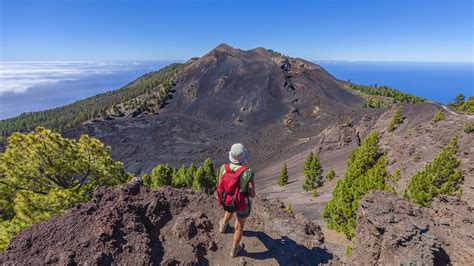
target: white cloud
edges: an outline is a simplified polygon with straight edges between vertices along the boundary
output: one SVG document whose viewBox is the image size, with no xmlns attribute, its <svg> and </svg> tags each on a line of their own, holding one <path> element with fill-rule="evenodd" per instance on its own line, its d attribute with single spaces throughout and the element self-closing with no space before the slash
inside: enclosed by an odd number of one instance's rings
<svg viewBox="0 0 474 266">
<path fill-rule="evenodd" d="M 49 85 L 57 83 L 62 81 L 75 80 L 85 76 L 95 75 L 112 74 L 120 71 L 125 70 L 126 63 L 110 62 L 66 61 L 51 61 L 49 62 L 0 62 L 0 95 L 8 92 L 19 93 L 23 93 L 36 86 Z"/>
</svg>

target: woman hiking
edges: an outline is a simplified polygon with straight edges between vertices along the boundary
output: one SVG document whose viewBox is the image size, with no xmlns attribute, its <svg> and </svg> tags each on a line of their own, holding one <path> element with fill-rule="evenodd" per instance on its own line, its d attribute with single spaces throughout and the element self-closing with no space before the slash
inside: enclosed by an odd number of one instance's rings
<svg viewBox="0 0 474 266">
<path fill-rule="evenodd" d="M 230 254 L 231 257 L 236 257 L 243 248 L 241 244 L 242 235 L 246 219 L 250 216 L 251 208 L 251 198 L 255 198 L 255 193 L 254 174 L 252 170 L 244 165 L 248 158 L 248 151 L 242 144 L 238 143 L 232 145 L 229 155 L 229 159 L 230 163 L 222 165 L 219 172 L 219 180 L 217 190 L 217 198 L 220 204 L 225 210 L 224 216 L 219 223 L 219 233 L 225 233 L 235 212 L 237 218 L 234 225 L 234 229 L 233 242 Z"/>
</svg>

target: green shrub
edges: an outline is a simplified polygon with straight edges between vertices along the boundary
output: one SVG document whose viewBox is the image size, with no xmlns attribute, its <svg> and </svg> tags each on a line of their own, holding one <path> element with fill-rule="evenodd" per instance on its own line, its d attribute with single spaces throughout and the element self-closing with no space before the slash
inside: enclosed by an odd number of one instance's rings
<svg viewBox="0 0 474 266">
<path fill-rule="evenodd" d="M 212 159 L 208 158 L 203 163 L 201 167 L 197 168 L 193 162 L 187 167 L 183 164 L 179 169 L 173 168 L 166 164 L 157 166 L 153 169 L 151 174 L 145 174 L 142 178 L 144 185 L 152 189 L 164 186 L 172 186 L 178 188 L 191 188 L 197 191 L 203 191 L 211 195 L 215 191 L 217 183 L 217 176 L 214 170 Z"/>
<path fill-rule="evenodd" d="M 445 118 L 444 112 L 441 110 L 439 111 L 434 115 L 433 120 L 436 122 L 443 121 Z"/>
<path fill-rule="evenodd" d="M 349 116 L 345 116 L 343 120 L 343 124 L 341 124 L 345 127 L 351 127 L 353 125 L 353 121 L 351 117 Z"/>
<path fill-rule="evenodd" d="M 82 135 L 79 140 L 64 138 L 59 134 L 44 128 L 39 127 L 27 134 L 15 133 L 8 138 L 5 152 L 0 154 L 0 233 L 0 250 L 4 249 L 14 235 L 23 229 L 35 223 L 46 220 L 53 216 L 61 213 L 72 205 L 89 200 L 95 187 L 105 185 L 114 186 L 128 181 L 131 177 L 122 167 L 121 163 L 113 161 L 110 156 L 110 148 L 106 146 L 97 139 Z"/>
<path fill-rule="evenodd" d="M 163 165 L 159 165 L 153 169 L 151 174 L 149 175 L 145 175 L 142 179 L 144 183 L 144 185 L 149 187 L 151 188 L 155 188 L 163 186 L 168 186 L 172 185 L 173 175 L 173 169 L 167 164 Z"/>
<path fill-rule="evenodd" d="M 332 168 L 328 173 L 326 177 L 328 180 L 332 180 L 335 176 L 335 172 Z"/>
<path fill-rule="evenodd" d="M 347 256 L 348 256 L 352 253 L 353 249 L 354 248 L 350 245 L 348 245 L 347 247 L 346 245 L 345 254 Z"/>
<path fill-rule="evenodd" d="M 454 138 L 451 143 L 444 147 L 431 163 L 427 164 L 424 169 L 416 173 L 412 178 L 404 194 L 405 197 L 416 204 L 426 208 L 436 195 L 442 194 L 451 196 L 456 194 L 460 189 L 463 182 L 463 178 L 461 168 L 461 161 L 455 157 L 458 150 L 457 138 Z"/>
<path fill-rule="evenodd" d="M 387 162 L 385 155 L 379 148 L 379 133 L 373 130 L 362 143 L 360 147 L 352 151 L 348 161 L 348 166 L 344 177 L 338 180 L 332 193 L 333 197 L 326 205 L 323 212 L 323 218 L 326 222 L 329 228 L 345 234 L 349 239 L 354 236 L 356 227 L 356 215 L 358 208 L 358 201 L 372 189 L 386 189 L 385 179 L 388 175 L 386 168 Z"/>
<path fill-rule="evenodd" d="M 193 181 L 193 177 L 192 175 L 188 175 L 187 167 L 183 164 L 178 170 L 172 172 L 174 172 L 174 173 L 172 177 L 172 183 L 173 187 L 180 188 L 191 188 L 192 186 Z"/>
<path fill-rule="evenodd" d="M 319 155 L 318 153 L 314 154 L 310 152 L 304 164 L 303 172 L 305 177 L 303 188 L 306 191 L 311 191 L 316 188 L 322 185 L 322 174 L 323 170 L 320 164 L 320 160 Z"/>
<path fill-rule="evenodd" d="M 292 207 L 291 203 L 288 203 L 287 208 L 286 206 L 286 211 L 290 213 L 292 213 Z"/>
<path fill-rule="evenodd" d="M 385 97 L 392 98 L 394 103 L 400 102 L 407 103 L 420 103 L 426 101 L 426 99 L 409 94 L 403 92 L 386 86 L 378 86 L 376 85 L 372 86 L 368 86 L 358 85 L 349 82 L 349 87 L 354 90 L 361 92 L 368 95 L 381 96 Z"/>
<path fill-rule="evenodd" d="M 284 163 L 281 170 L 280 174 L 278 178 L 278 185 L 283 186 L 284 186 L 288 183 L 288 179 L 287 166 L 285 161 Z"/>
<path fill-rule="evenodd" d="M 401 108 L 399 107 L 398 107 L 391 119 L 391 120 L 388 125 L 388 130 L 389 132 L 393 132 L 397 127 L 398 129 L 398 125 L 402 124 L 404 119 L 401 112 Z"/>
<path fill-rule="evenodd" d="M 458 107 L 458 111 L 472 114 L 473 112 L 474 114 L 474 96 L 470 96 L 467 101 L 462 105 Z"/>
<path fill-rule="evenodd" d="M 386 185 L 385 189 L 395 194 L 399 187 L 398 182 L 401 178 L 401 173 L 400 169 L 397 168 L 394 172 L 387 176 L 386 181 Z"/>
<path fill-rule="evenodd" d="M 317 189 L 314 189 L 311 191 L 312 197 L 317 197 L 318 196 Z"/>
<path fill-rule="evenodd" d="M 454 101 L 449 104 L 450 108 L 454 110 L 459 112 L 470 113 L 474 113 L 474 96 L 470 96 L 466 102 L 465 97 L 463 93 L 459 94 L 455 97 Z"/>
<path fill-rule="evenodd" d="M 465 122 L 463 128 L 464 132 L 469 133 L 470 133 L 474 132 L 474 121 L 467 121 L 469 122 Z"/>
<path fill-rule="evenodd" d="M 214 193 L 218 182 L 217 178 L 218 178 L 214 170 L 214 166 L 211 158 L 207 158 L 203 163 L 201 167 L 197 168 L 196 172 L 194 174 L 193 179 L 193 183 L 192 188 L 197 191 L 203 191 L 209 194 Z"/>
<path fill-rule="evenodd" d="M 414 162 L 419 162 L 421 159 L 421 154 L 422 153 L 418 152 L 414 154 L 413 158 Z"/>
<path fill-rule="evenodd" d="M 371 97 L 361 106 L 364 108 L 379 108 L 384 107 L 386 106 L 384 102 L 381 100 L 375 97 Z"/>
</svg>

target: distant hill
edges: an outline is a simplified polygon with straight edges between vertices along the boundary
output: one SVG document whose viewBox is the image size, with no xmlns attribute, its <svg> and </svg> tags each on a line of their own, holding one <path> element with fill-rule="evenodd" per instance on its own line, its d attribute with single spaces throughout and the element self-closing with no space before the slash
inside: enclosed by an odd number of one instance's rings
<svg viewBox="0 0 474 266">
<path fill-rule="evenodd" d="M 119 89 L 87 98 L 65 106 L 43 111 L 25 113 L 11 119 L 0 120 L 0 135 L 6 136 L 15 131 L 28 131 L 38 126 L 42 126 L 60 131 L 71 128 L 86 121 L 131 115 L 135 116 L 145 112 L 152 113 L 163 107 L 166 101 L 171 97 L 172 89 L 175 85 L 176 75 L 198 58 L 194 58 L 184 64 L 172 64 L 158 71 L 147 73 L 136 80 Z M 379 107 L 388 103 L 377 96 L 393 99 L 387 102 L 421 102 L 423 99 L 386 87 L 375 88 L 353 84 L 348 84 L 345 88 L 361 92 L 367 101 L 366 107 Z M 277 52 L 258 48 L 247 52 L 240 51 L 241 54 L 247 53 L 249 58 L 253 55 L 263 55 L 274 63 L 287 64 L 288 58 Z M 218 47 L 213 51 L 230 51 L 231 47 L 224 44 Z M 302 65 L 306 64 L 315 67 L 312 63 L 300 60 Z M 219 82 L 223 84 L 227 76 L 222 75 Z M 253 87 L 246 85 L 246 89 Z M 291 88 L 291 84 L 285 85 Z"/>
<path fill-rule="evenodd" d="M 288 161 L 289 175 L 294 177 L 296 182 L 291 183 L 287 190 L 291 194 L 301 189 L 302 162 L 309 151 L 319 152 L 325 169 L 333 168 L 339 176 L 343 173 L 349 154 L 371 130 L 376 129 L 381 133 L 382 143 L 389 156 L 391 170 L 401 168 L 403 178 L 400 182 L 402 189 L 413 173 L 431 159 L 453 136 L 459 136 L 460 156 L 467 160 L 472 133 L 463 130 L 465 122 L 473 117 L 448 111 L 445 106 L 384 86 L 363 86 L 338 80 L 320 66 L 303 59 L 286 56 L 260 47 L 246 51 L 222 44 L 198 58 L 193 58 L 184 64 L 174 64 L 143 76 L 118 90 L 102 94 L 62 107 L 40 112 L 25 114 L 15 118 L 0 121 L 0 130 L 5 134 L 15 131 L 27 131 L 39 125 L 61 131 L 66 136 L 75 138 L 82 134 L 88 134 L 101 140 L 111 146 L 114 159 L 122 161 L 128 170 L 137 174 L 148 172 L 159 163 L 168 163 L 177 168 L 183 163 L 200 162 L 211 156 L 218 164 L 225 161 L 228 147 L 235 142 L 243 142 L 250 150 L 252 167 L 256 168 L 264 192 L 269 193 L 275 190 L 273 179 L 278 173 L 282 163 Z M 393 132 L 387 132 L 387 124 L 398 107 L 405 121 Z M 434 123 L 433 116 L 440 111 L 445 113 L 445 120 Z M 463 163 L 464 171 L 471 173 L 473 163 Z M 470 198 L 471 190 L 467 184 L 465 196 Z"/>
<path fill-rule="evenodd" d="M 120 89 L 100 94 L 76 102 L 65 106 L 38 112 L 25 113 L 13 118 L 0 120 L 0 133 L 4 136 L 16 131 L 27 131 L 33 129 L 38 126 L 42 126 L 60 131 L 67 129 L 89 120 L 104 118 L 108 115 L 122 116 L 128 113 L 138 110 L 146 111 L 157 106 L 162 106 L 167 99 L 171 89 L 174 84 L 174 75 L 184 68 L 186 64 L 172 64 L 160 70 L 146 74 L 128 84 Z M 148 101 L 142 101 L 145 96 Z"/>
</svg>

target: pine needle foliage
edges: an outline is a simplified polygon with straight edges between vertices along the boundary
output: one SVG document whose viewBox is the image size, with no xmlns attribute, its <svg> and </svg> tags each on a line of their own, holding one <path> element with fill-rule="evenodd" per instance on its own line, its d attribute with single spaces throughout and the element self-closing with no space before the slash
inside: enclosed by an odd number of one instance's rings
<svg viewBox="0 0 474 266">
<path fill-rule="evenodd" d="M 445 147 L 441 151 L 434 159 L 431 163 L 427 164 L 424 169 L 416 173 L 412 178 L 404 194 L 405 198 L 422 207 L 428 207 L 434 197 L 440 194 L 452 196 L 456 195 L 461 190 L 461 186 L 463 182 L 463 177 L 461 169 L 461 161 L 456 156 L 458 149 L 458 145 L 457 138 L 453 138 L 451 142 Z"/>
<path fill-rule="evenodd" d="M 281 170 L 280 174 L 278 178 L 278 185 L 281 186 L 285 186 L 288 182 L 288 180 L 287 165 L 285 161 L 284 163 Z"/>
<path fill-rule="evenodd" d="M 215 190 L 217 183 L 217 176 L 214 170 L 214 166 L 211 158 L 207 158 L 199 168 L 193 162 L 187 168 L 184 164 L 178 169 L 171 167 L 167 164 L 162 164 L 158 165 L 153 169 L 151 174 L 147 174 L 142 177 L 145 186 L 153 189 L 164 186 L 172 186 L 178 188 L 190 188 L 199 191 L 203 191 L 211 195 Z"/>
<path fill-rule="evenodd" d="M 326 177 L 328 180 L 332 180 L 335 176 L 335 171 L 332 169 L 331 169 L 326 176 Z"/>
<path fill-rule="evenodd" d="M 84 99 L 68 105 L 43 111 L 25 113 L 13 118 L 0 120 L 0 136 L 7 136 L 14 132 L 23 132 L 31 130 L 39 126 L 45 127 L 59 131 L 73 127 L 83 122 L 111 114 L 118 113 L 121 109 L 132 110 L 137 110 L 141 112 L 154 110 L 163 107 L 169 99 L 176 81 L 176 75 L 189 64 L 172 64 L 160 70 L 146 74 L 134 81 L 117 90 L 104 93 Z"/>
<path fill-rule="evenodd" d="M 385 180 L 388 174 L 386 168 L 387 164 L 387 160 L 384 154 L 379 147 L 379 133 L 373 130 L 365 139 L 359 148 L 353 150 L 349 158 L 347 170 L 343 178 L 338 180 L 332 193 L 333 197 L 326 205 L 323 212 L 323 217 L 329 228 L 343 233 L 350 239 L 355 235 L 356 223 L 356 214 L 359 206 L 358 202 L 363 197 L 372 189 L 386 189 Z"/>
<path fill-rule="evenodd" d="M 396 128 L 397 129 L 400 124 L 402 124 L 404 119 L 402 115 L 401 109 L 402 108 L 398 107 L 395 112 L 390 121 L 388 125 L 388 130 L 389 132 L 393 132 Z"/>
<path fill-rule="evenodd" d="M 5 152 L 0 154 L 0 250 L 4 249 L 14 235 L 23 229 L 35 223 L 46 220 L 53 216 L 61 213 L 75 204 L 89 200 L 95 187 L 105 185 L 112 186 L 121 184 L 132 178 L 122 167 L 122 163 L 113 161 L 110 156 L 110 148 L 106 146 L 97 139 L 84 135 L 78 140 L 64 138 L 60 135 L 42 127 L 39 127 L 27 134 L 15 133 L 8 138 Z"/>
<path fill-rule="evenodd" d="M 455 97 L 454 101 L 449 104 L 450 108 L 458 112 L 465 113 L 474 113 L 474 96 L 470 96 L 466 102 L 465 97 L 463 93 L 459 94 Z"/>
<path fill-rule="evenodd" d="M 353 90 L 355 90 L 368 95 L 381 96 L 389 98 L 392 98 L 394 103 L 399 103 L 397 102 L 406 103 L 420 103 L 426 101 L 426 99 L 402 92 L 402 91 L 391 88 L 387 86 L 376 86 L 378 85 L 367 86 L 359 85 L 349 82 L 349 87 Z"/>
<path fill-rule="evenodd" d="M 322 185 L 322 174 L 323 170 L 321 165 L 320 162 L 319 154 L 318 153 L 314 154 L 311 151 L 308 155 L 304 164 L 303 172 L 305 177 L 303 188 L 306 191 L 311 191 L 316 188 Z"/>
<path fill-rule="evenodd" d="M 443 121 L 445 118 L 444 112 L 441 110 L 439 111 L 434 115 L 433 120 L 436 122 Z"/>
</svg>

